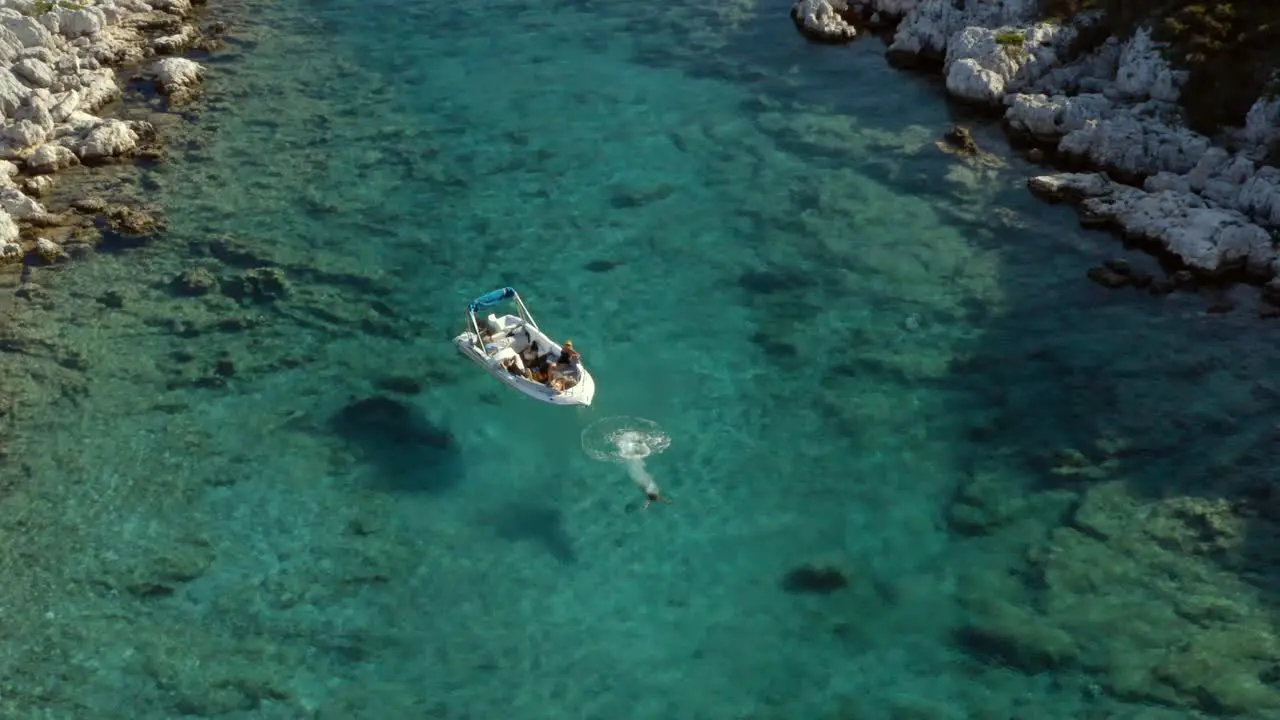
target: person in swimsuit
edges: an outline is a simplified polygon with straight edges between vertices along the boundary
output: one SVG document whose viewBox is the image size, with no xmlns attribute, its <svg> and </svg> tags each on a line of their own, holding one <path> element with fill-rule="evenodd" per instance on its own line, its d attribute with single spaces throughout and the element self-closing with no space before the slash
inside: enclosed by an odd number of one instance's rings
<svg viewBox="0 0 1280 720">
<path fill-rule="evenodd" d="M 580 355 L 573 346 L 572 340 L 566 340 L 561 353 L 557 361 L 557 365 L 565 367 L 580 364 L 581 360 Z"/>
<path fill-rule="evenodd" d="M 560 392 L 566 390 L 577 384 L 577 378 L 566 372 L 572 369 L 576 369 L 580 378 L 581 360 L 580 354 L 573 346 L 572 340 L 566 340 L 561 352 L 554 366 L 550 370 L 549 385 Z"/>
</svg>

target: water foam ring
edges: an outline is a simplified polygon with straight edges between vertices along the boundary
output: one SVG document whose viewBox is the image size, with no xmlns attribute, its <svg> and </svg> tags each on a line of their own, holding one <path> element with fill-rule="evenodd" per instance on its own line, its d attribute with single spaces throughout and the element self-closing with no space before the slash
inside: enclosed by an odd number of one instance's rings
<svg viewBox="0 0 1280 720">
<path fill-rule="evenodd" d="M 583 430 L 581 437 L 584 451 L 593 459 L 609 462 L 625 462 L 638 460 L 663 451 L 670 445 L 670 437 L 664 433 L 656 423 L 645 418 L 624 416 L 612 416 L 596 421 Z"/>
</svg>

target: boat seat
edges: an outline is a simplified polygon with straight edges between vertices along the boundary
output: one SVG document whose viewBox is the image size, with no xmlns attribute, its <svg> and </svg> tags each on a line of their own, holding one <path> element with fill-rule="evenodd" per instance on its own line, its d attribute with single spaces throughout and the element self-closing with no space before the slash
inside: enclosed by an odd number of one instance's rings
<svg viewBox="0 0 1280 720">
<path fill-rule="evenodd" d="M 495 336 L 486 341 L 485 347 L 485 351 L 491 355 L 500 351 L 510 349 L 513 343 L 513 339 L 508 336 Z"/>
<path fill-rule="evenodd" d="M 501 349 L 494 355 L 494 360 L 500 363 L 504 363 L 510 360 L 514 360 L 516 365 L 523 374 L 526 368 L 521 356 L 508 346 Z"/>
</svg>

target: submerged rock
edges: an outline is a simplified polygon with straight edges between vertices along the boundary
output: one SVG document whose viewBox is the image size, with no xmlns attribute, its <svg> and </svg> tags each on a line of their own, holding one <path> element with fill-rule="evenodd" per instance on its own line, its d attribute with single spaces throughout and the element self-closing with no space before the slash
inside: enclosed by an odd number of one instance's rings
<svg viewBox="0 0 1280 720">
<path fill-rule="evenodd" d="M 1088 269 L 1086 276 L 1095 283 L 1107 288 L 1114 289 L 1125 287 L 1133 287 L 1139 289 L 1147 289 L 1153 294 L 1160 294 L 1163 288 L 1157 287 L 1159 281 L 1151 274 L 1133 269 L 1125 260 L 1110 260 Z M 1115 463 L 1113 458 L 1081 469 L 1082 473 L 1096 474 L 1104 476 L 1112 470 Z M 1172 282 L 1166 280 L 1170 285 L 1169 290 L 1173 289 Z"/>
<path fill-rule="evenodd" d="M 36 174 L 43 174 L 52 173 L 79 163 L 79 160 L 73 151 L 61 145 L 46 145 L 40 146 L 33 150 L 27 159 L 25 164 L 27 171 Z"/>
<path fill-rule="evenodd" d="M 807 564 L 788 571 L 781 581 L 781 585 L 786 592 L 794 594 L 828 594 L 847 587 L 849 583 L 845 573 L 838 568 L 827 565 L 819 565 Z"/>
<path fill-rule="evenodd" d="M 34 250 L 35 255 L 42 261 L 50 264 L 65 260 L 69 257 L 65 250 L 58 244 L 46 238 L 37 238 Z"/>
<path fill-rule="evenodd" d="M 217 289 L 219 284 L 217 276 L 206 268 L 193 268 L 182 272 L 173 281 L 173 288 L 180 294 L 193 297 L 207 294 Z"/>
<path fill-rule="evenodd" d="M 277 268 L 256 268 L 246 272 L 237 278 L 224 284 L 223 293 L 235 299 L 261 303 L 273 302 L 288 295 L 289 287 L 287 279 L 283 271 Z"/>
<path fill-rule="evenodd" d="M 22 181 L 21 190 L 31 196 L 39 197 L 45 195 L 52 190 L 54 183 L 53 179 L 46 175 L 41 175 L 26 178 Z"/>
<path fill-rule="evenodd" d="M 123 121 L 111 119 L 98 124 L 71 148 L 83 164 L 90 164 L 131 155 L 138 150 L 140 137 L 131 124 Z"/>
<path fill-rule="evenodd" d="M 944 141 L 953 148 L 964 154 L 973 155 L 977 154 L 980 150 L 969 128 L 961 126 L 953 126 L 944 136 Z"/>
<path fill-rule="evenodd" d="M 109 225 L 118 232 L 135 236 L 145 236 L 155 234 L 164 228 L 165 222 L 162 216 L 157 212 L 149 212 L 143 209 L 122 205 L 106 206 L 101 212 L 106 218 Z M 80 208 L 88 207 L 82 204 Z"/>
<path fill-rule="evenodd" d="M 1062 668 L 1074 662 L 1077 652 L 1075 641 L 1068 633 L 1016 606 L 1000 604 L 1001 612 L 991 612 L 961 626 L 955 633 L 954 639 L 959 647 L 977 659 L 1013 668 L 1029 674 L 1036 674 Z"/>
</svg>

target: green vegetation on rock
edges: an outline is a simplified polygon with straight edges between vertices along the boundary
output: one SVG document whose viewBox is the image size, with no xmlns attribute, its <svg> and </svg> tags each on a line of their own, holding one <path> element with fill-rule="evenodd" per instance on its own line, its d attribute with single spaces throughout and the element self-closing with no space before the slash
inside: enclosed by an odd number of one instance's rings
<svg viewBox="0 0 1280 720">
<path fill-rule="evenodd" d="M 995 36 L 995 40 L 997 44 L 1008 47 L 1020 47 L 1024 45 L 1026 39 L 1023 33 L 1016 31 L 1010 31 L 1006 30 L 998 32 Z"/>
<path fill-rule="evenodd" d="M 1224 126 L 1241 126 L 1248 109 L 1258 97 L 1276 92 L 1275 74 L 1280 65 L 1280 4 L 1266 0 L 1247 0 L 1225 3 L 1211 3 L 1192 0 L 1042 0 L 1041 9 L 1045 16 L 1065 19 L 1086 11 L 1099 11 L 1102 19 L 1097 33 L 1090 33 L 1086 42 L 1101 42 L 1108 34 L 1126 38 L 1143 25 L 1151 26 L 1153 40 L 1167 44 L 1165 54 L 1173 68 L 1189 71 L 1181 96 L 1189 127 L 1203 133 L 1212 134 Z"/>
</svg>

